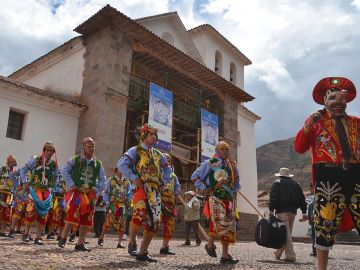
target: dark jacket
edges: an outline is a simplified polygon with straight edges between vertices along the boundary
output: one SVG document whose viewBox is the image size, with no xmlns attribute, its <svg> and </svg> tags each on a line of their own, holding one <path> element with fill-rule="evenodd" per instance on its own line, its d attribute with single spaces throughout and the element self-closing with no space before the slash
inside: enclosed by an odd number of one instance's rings
<svg viewBox="0 0 360 270">
<path fill-rule="evenodd" d="M 299 207 L 304 215 L 307 211 L 307 204 L 302 190 L 298 183 L 292 179 L 288 177 L 280 177 L 280 179 L 276 180 L 273 184 L 271 188 L 269 209 L 271 211 L 275 210 L 276 214 L 282 213 L 284 212 L 288 212 L 296 214 Z"/>
</svg>

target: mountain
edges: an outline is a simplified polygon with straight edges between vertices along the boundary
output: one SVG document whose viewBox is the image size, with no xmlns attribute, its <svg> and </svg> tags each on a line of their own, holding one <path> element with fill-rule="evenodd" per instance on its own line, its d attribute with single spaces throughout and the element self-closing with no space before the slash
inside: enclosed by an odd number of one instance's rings
<svg viewBox="0 0 360 270">
<path fill-rule="evenodd" d="M 274 176 L 274 173 L 278 172 L 280 167 L 286 167 L 290 169 L 290 173 L 294 175 L 294 179 L 298 182 L 304 191 L 309 190 L 309 186 L 312 178 L 311 167 L 311 160 L 310 151 L 303 154 L 299 154 L 295 151 L 293 142 L 295 138 L 289 138 L 291 139 L 275 141 L 264 145 L 257 148 L 256 152 L 257 160 L 258 188 L 258 190 L 264 190 L 269 191 L 273 182 L 278 178 Z"/>
</svg>

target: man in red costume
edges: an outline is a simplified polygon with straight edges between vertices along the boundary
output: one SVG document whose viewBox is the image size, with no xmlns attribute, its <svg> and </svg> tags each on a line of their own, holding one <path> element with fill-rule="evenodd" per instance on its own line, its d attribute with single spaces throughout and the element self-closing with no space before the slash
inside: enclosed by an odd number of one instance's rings
<svg viewBox="0 0 360 270">
<path fill-rule="evenodd" d="M 295 150 L 301 154 L 312 148 L 313 178 L 315 186 L 314 211 L 314 220 L 316 231 L 316 245 L 319 270 L 327 269 L 329 251 L 333 246 L 336 234 L 340 230 L 349 230 L 355 226 L 359 234 L 360 232 L 360 148 L 360 119 L 356 117 L 347 115 L 345 111 L 347 103 L 352 101 L 356 95 L 356 89 L 354 85 L 349 79 L 340 77 L 328 77 L 319 81 L 313 91 L 313 99 L 317 103 L 326 107 L 311 114 L 295 138 Z"/>
</svg>

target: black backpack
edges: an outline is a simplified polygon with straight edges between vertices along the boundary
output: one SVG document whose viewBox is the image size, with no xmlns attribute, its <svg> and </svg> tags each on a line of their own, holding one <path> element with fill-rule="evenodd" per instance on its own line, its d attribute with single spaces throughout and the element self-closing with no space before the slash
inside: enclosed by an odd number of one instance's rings
<svg viewBox="0 0 360 270">
<path fill-rule="evenodd" d="M 264 247 L 278 249 L 284 245 L 286 241 L 286 228 L 284 223 L 279 219 L 273 216 L 269 218 L 262 218 L 258 223 L 256 227 L 255 234 L 255 239 L 257 244 Z"/>
</svg>

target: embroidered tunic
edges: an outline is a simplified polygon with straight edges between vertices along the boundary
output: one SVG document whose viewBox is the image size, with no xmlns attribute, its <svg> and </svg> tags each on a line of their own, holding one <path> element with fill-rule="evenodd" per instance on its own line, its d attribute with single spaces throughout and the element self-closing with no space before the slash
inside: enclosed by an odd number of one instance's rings
<svg viewBox="0 0 360 270">
<path fill-rule="evenodd" d="M 296 152 L 303 153 L 311 148 L 312 154 L 312 164 L 321 163 L 341 163 L 343 160 L 341 148 L 335 127 L 335 120 L 331 119 L 328 113 L 325 113 L 319 121 L 313 125 L 307 134 L 305 135 L 303 127 L 298 133 L 294 142 Z M 347 128 L 347 133 L 351 150 L 353 154 L 353 158 L 349 161 L 353 163 L 358 163 L 360 159 L 360 120 L 358 117 L 350 116 L 346 116 L 345 121 Z"/>
<path fill-rule="evenodd" d="M 58 179 L 58 168 L 53 160 L 45 160 L 45 176 L 43 179 L 43 174 L 44 170 L 42 156 L 36 156 L 29 161 L 21 170 L 20 175 L 23 183 L 28 183 L 35 188 L 42 189 L 46 189 L 53 188 L 57 185 Z M 29 171 L 29 176 L 27 179 L 26 175 Z"/>
<path fill-rule="evenodd" d="M 14 189 L 15 185 L 14 181 L 12 180 L 10 175 L 11 173 L 8 167 L 6 166 L 4 166 L 0 168 L 0 190 L 11 192 Z"/>
<path fill-rule="evenodd" d="M 113 176 L 108 179 L 108 181 L 103 198 L 107 205 L 109 205 L 110 210 L 112 210 L 115 206 L 120 207 L 124 207 L 126 202 L 130 203 L 132 194 L 131 191 L 131 185 L 129 180 L 125 178 L 124 177 L 120 179 L 114 176 Z"/>
<path fill-rule="evenodd" d="M 119 161 L 116 167 L 122 172 L 124 176 L 132 181 L 136 179 L 140 179 L 144 184 L 153 186 L 157 188 L 162 183 L 166 183 L 170 180 L 171 168 L 167 164 L 165 157 L 161 153 L 161 152 L 151 147 L 151 148 L 146 147 L 146 145 L 142 143 L 141 145 L 130 148 Z M 161 176 L 161 169 L 163 170 L 162 177 Z"/>
<path fill-rule="evenodd" d="M 194 182 L 195 187 L 203 191 L 207 186 L 211 188 L 214 194 L 214 196 L 220 199 L 232 200 L 236 193 L 236 192 L 240 190 L 240 181 L 237 168 L 235 162 L 228 160 L 223 160 L 220 158 L 215 158 L 204 161 L 196 170 L 191 177 Z M 226 182 L 219 187 L 216 187 L 217 183 L 222 180 Z"/>
<path fill-rule="evenodd" d="M 75 156 L 69 159 L 65 165 L 62 171 L 62 175 L 65 179 L 67 188 L 70 189 L 74 186 L 80 187 L 91 188 L 95 188 L 97 196 L 103 191 L 106 178 L 105 171 L 100 161 L 96 159 L 92 158 L 88 160 L 86 158 L 79 155 L 75 155 Z"/>
</svg>

